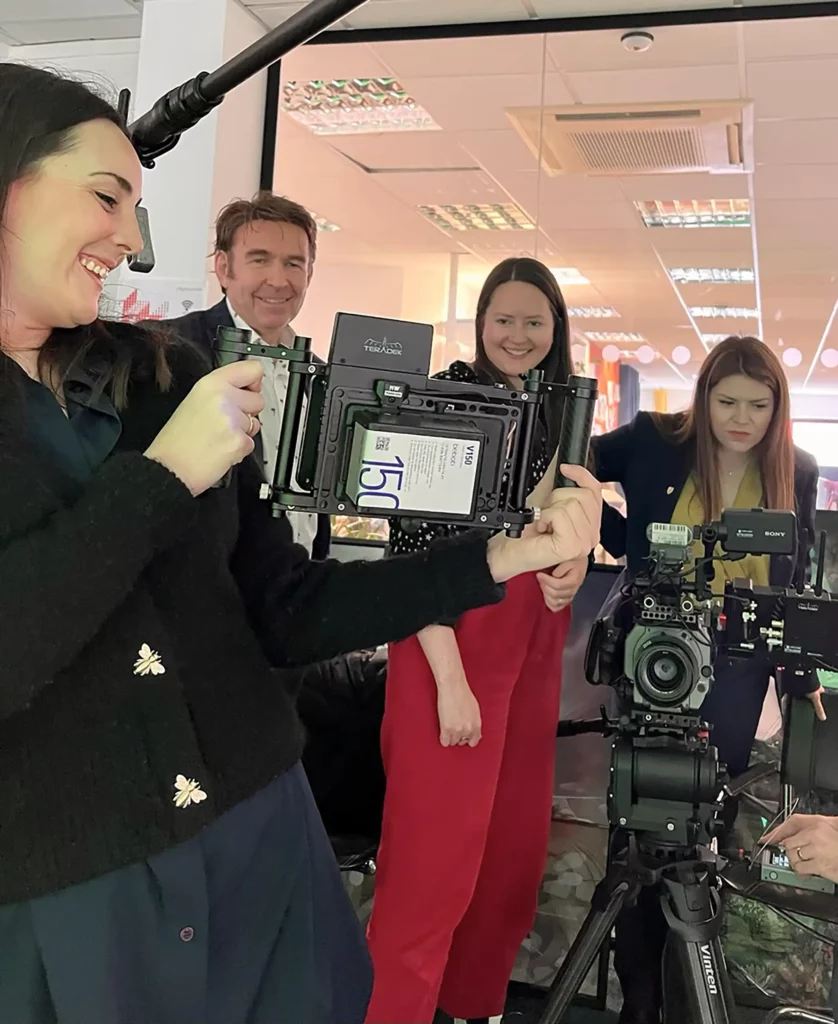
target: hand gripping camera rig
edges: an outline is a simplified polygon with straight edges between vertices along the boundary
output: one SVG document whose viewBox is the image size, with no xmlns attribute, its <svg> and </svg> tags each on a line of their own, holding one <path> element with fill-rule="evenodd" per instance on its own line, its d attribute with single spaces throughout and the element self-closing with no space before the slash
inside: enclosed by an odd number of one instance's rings
<svg viewBox="0 0 838 1024">
<path fill-rule="evenodd" d="M 263 486 L 263 497 L 271 501 L 276 515 L 295 510 L 331 515 L 384 516 L 501 530 L 518 537 L 535 515 L 527 506 L 530 457 L 539 408 L 544 401 L 564 402 L 558 462 L 585 465 L 597 392 L 597 380 L 572 376 L 566 385 L 545 384 L 541 370 L 530 371 L 518 392 L 495 386 L 429 379 L 433 329 L 428 325 L 343 313 L 337 314 L 328 364 L 312 356 L 310 339 L 297 337 L 293 348 L 269 347 L 252 342 L 250 332 L 220 327 L 214 350 L 220 364 L 254 356 L 288 361 L 289 381 L 273 482 Z M 570 485 L 563 476 L 556 485 Z"/>
<path fill-rule="evenodd" d="M 719 940 L 723 863 L 707 846 L 718 833 L 718 815 L 725 798 L 743 790 L 753 778 L 750 773 L 732 789 L 699 709 L 712 686 L 716 656 L 745 657 L 767 654 L 775 672 L 803 673 L 834 664 L 838 605 L 822 592 L 823 557 L 814 588 L 759 588 L 746 581 L 726 584 L 724 599 L 712 595 L 715 561 L 740 559 L 751 554 L 792 555 L 799 540 L 795 513 L 758 510 L 725 510 L 720 522 L 692 528 L 657 523 L 649 526 L 650 554 L 648 570 L 624 587 L 617 607 L 596 625 L 590 638 L 586 667 L 588 682 L 613 686 L 618 693 L 619 717 L 591 723 L 570 723 L 562 732 L 597 732 L 613 736 L 608 807 L 614 838 L 611 870 L 595 892 L 591 910 L 553 984 L 540 1024 L 559 1024 L 624 906 L 633 902 L 645 886 L 656 889 L 686 986 L 687 1005 L 678 1007 L 677 1021 L 687 1024 L 731 1024 L 738 1020 Z M 795 784 L 807 784 L 819 778 L 814 768 L 816 732 L 809 702 L 796 702 L 802 710 L 792 715 L 784 763 L 797 766 Z M 696 545 L 700 555 L 691 568 Z M 771 881 L 781 881 L 775 867 Z"/>
</svg>

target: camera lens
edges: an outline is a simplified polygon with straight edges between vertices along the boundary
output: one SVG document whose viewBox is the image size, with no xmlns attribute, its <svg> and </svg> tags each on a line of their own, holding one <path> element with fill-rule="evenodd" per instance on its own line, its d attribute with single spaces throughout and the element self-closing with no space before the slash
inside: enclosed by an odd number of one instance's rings
<svg viewBox="0 0 838 1024">
<path fill-rule="evenodd" d="M 638 689 L 646 701 L 653 705 L 672 707 L 680 705 L 688 698 L 698 680 L 697 668 L 689 650 L 672 638 L 658 634 L 648 640 L 638 659 L 635 677 Z"/>
<path fill-rule="evenodd" d="M 669 652 L 663 652 L 650 658 L 647 668 L 648 675 L 658 688 L 667 692 L 677 688 L 684 675 L 684 665 Z"/>
</svg>

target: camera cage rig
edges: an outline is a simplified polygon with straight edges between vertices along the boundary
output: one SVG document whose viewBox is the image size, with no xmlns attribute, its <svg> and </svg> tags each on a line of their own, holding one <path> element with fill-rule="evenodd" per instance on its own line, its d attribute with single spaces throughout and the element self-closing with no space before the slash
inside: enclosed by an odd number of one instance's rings
<svg viewBox="0 0 838 1024">
<path fill-rule="evenodd" d="M 293 347 L 269 347 L 251 340 L 251 331 L 219 327 L 214 350 L 219 364 L 255 356 L 288 362 L 289 378 L 273 481 L 264 485 L 262 496 L 271 501 L 276 516 L 291 511 L 379 518 L 400 518 L 409 528 L 411 521 L 426 521 L 506 532 L 517 537 L 534 518 L 534 510 L 527 507 L 531 451 L 539 410 L 547 397 L 561 398 L 564 404 L 557 462 L 585 465 L 598 390 L 596 379 L 572 376 L 566 384 L 546 383 L 540 370 L 529 371 L 518 392 L 503 387 L 429 378 L 433 332 L 429 325 L 338 312 L 327 364 L 312 356 L 310 339 L 296 336 Z M 557 470 L 556 486 L 571 485 Z"/>
</svg>

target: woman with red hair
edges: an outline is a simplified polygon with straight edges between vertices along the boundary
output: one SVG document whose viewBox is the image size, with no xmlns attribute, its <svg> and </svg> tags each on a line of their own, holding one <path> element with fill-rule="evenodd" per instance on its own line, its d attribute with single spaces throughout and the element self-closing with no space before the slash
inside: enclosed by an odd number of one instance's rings
<svg viewBox="0 0 838 1024">
<path fill-rule="evenodd" d="M 792 444 L 789 389 L 780 361 L 767 345 L 752 337 L 730 337 L 715 347 L 705 360 L 697 380 L 693 404 L 684 412 L 666 415 L 641 412 L 631 423 L 592 441 L 597 478 L 621 484 L 627 497 L 626 522 L 603 521 L 602 544 L 615 556 L 626 554 L 629 576 L 642 572 L 649 554 L 648 525 L 655 522 L 691 526 L 718 520 L 722 511 L 729 508 L 794 510 L 798 518 L 798 536 L 795 555 L 749 556 L 738 561 L 719 561 L 712 590 L 721 595 L 728 580 L 749 578 L 757 585 L 787 586 L 802 580 L 808 572 L 813 541 L 818 474 L 816 460 Z M 771 675 L 768 659 L 757 656 L 745 662 L 718 657 L 714 665 L 715 682 L 700 711 L 711 725 L 711 740 L 733 779 L 746 771 Z M 661 955 L 665 929 L 656 892 L 646 888 L 636 906 L 624 912 L 618 921 L 615 963 L 625 1000 L 620 1024 L 657 1024 L 661 1014 Z M 783 680 L 785 692 L 810 698 L 823 718 L 819 684 L 813 673 L 811 678 Z"/>
</svg>

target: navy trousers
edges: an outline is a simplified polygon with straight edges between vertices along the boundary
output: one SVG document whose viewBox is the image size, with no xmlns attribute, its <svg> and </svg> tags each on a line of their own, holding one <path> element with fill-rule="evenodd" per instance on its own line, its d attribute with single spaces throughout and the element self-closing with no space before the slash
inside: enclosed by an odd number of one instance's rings
<svg viewBox="0 0 838 1024">
<path fill-rule="evenodd" d="M 302 770 L 298 766 L 206 829 L 199 837 L 150 860 L 35 901 L 0 908 L 0 1021 L 8 1024 L 362 1024 L 371 991 L 371 968 L 361 929 L 342 886 L 336 862 Z"/>
</svg>

